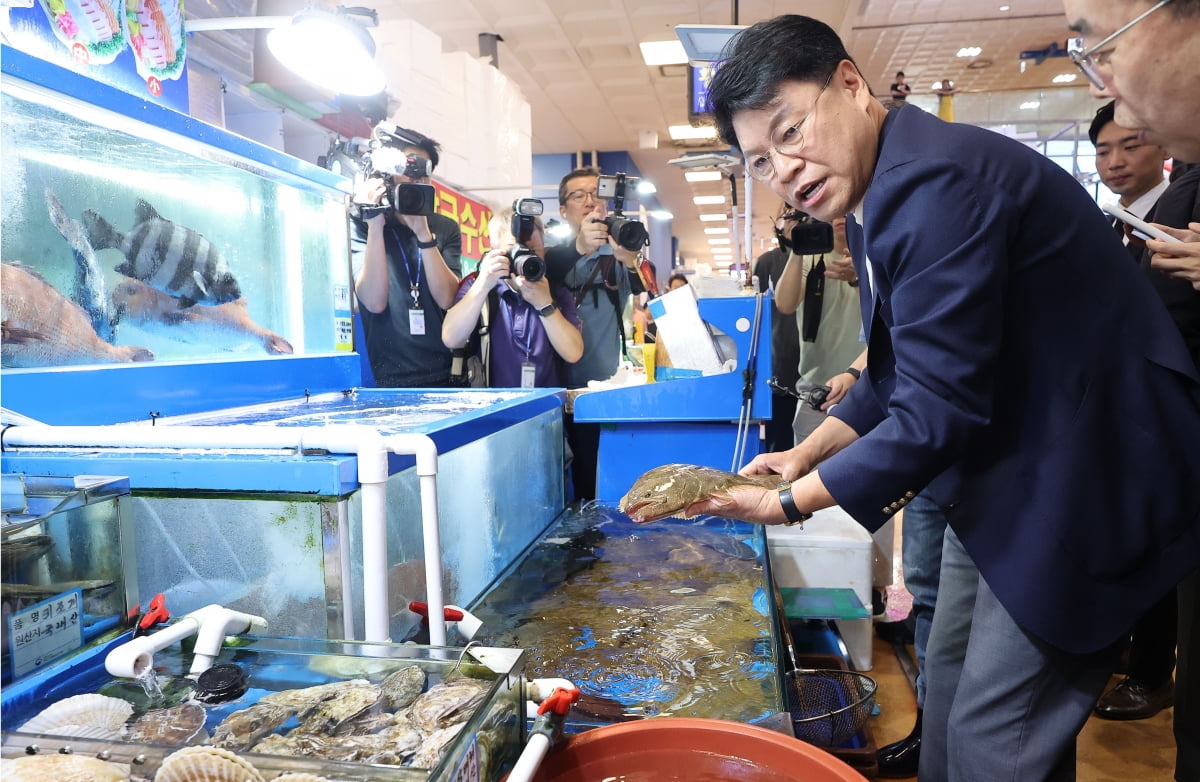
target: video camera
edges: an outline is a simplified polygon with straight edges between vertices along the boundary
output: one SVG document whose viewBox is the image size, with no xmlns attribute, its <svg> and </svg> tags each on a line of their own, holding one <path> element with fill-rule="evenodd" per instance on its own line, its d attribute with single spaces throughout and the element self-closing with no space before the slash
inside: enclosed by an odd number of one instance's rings
<svg viewBox="0 0 1200 782">
<path fill-rule="evenodd" d="M 365 179 L 378 178 L 385 180 L 388 185 L 381 208 L 392 209 L 402 215 L 434 215 L 435 191 L 431 185 L 409 182 L 394 182 L 395 177 L 402 176 L 412 179 L 422 179 L 430 176 L 432 172 L 432 161 L 418 155 L 407 155 L 396 147 L 383 146 L 378 139 L 371 141 L 372 149 L 361 157 L 362 172 Z M 369 213 L 369 207 L 361 207 L 360 211 Z"/>
<path fill-rule="evenodd" d="M 798 255 L 819 255 L 832 252 L 834 247 L 834 233 L 832 224 L 818 221 L 803 213 L 795 211 L 789 211 L 780 217 L 780 221 L 800 220 L 788 236 L 784 236 L 782 231 L 776 228 L 776 235 L 782 248 Z"/>
<path fill-rule="evenodd" d="M 623 172 L 612 175 L 602 175 L 598 176 L 597 197 L 604 199 L 613 199 L 613 213 L 603 220 L 608 229 L 609 235 L 615 239 L 618 245 L 631 252 L 638 252 L 648 242 L 648 233 L 644 225 L 639 221 L 625 218 L 623 210 L 627 187 L 631 185 L 636 189 L 640 178 L 628 177 Z"/>
<path fill-rule="evenodd" d="M 536 227 L 536 220 L 544 211 L 544 205 L 541 200 L 534 198 L 515 199 L 512 207 L 514 212 L 510 227 L 516 242 L 508 253 L 511 274 L 522 276 L 530 282 L 540 281 L 546 274 L 546 263 L 527 245 Z"/>
</svg>

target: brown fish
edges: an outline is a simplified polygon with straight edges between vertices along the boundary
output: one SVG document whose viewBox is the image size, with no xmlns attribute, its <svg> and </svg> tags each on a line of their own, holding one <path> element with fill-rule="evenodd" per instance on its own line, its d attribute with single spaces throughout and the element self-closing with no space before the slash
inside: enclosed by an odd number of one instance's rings
<svg viewBox="0 0 1200 782">
<path fill-rule="evenodd" d="M 5 367 L 39 367 L 91 363 L 109 363 L 153 360 L 153 353 L 142 347 L 112 345 L 99 338 L 86 311 L 58 291 L 31 269 L 19 264 L 5 263 L 0 266 L 0 360 Z"/>
<path fill-rule="evenodd" d="M 112 309 L 123 312 L 123 318 L 129 323 L 158 324 L 179 328 L 171 330 L 171 335 L 187 341 L 221 344 L 222 338 L 249 339 L 259 342 L 268 354 L 293 354 L 294 348 L 285 338 L 261 326 L 251 319 L 246 298 L 241 298 L 215 306 L 180 309 L 177 299 L 133 278 L 126 277 L 114 290 L 112 296 Z"/>
<path fill-rule="evenodd" d="M 649 470 L 636 480 L 620 502 L 618 508 L 636 523 L 644 523 L 671 516 L 688 518 L 681 515 L 687 507 L 706 498 L 724 496 L 732 489 L 745 486 L 757 486 L 770 489 L 781 489 L 790 484 L 781 476 L 773 473 L 747 476 L 703 466 L 684 464 L 668 464 Z"/>
</svg>

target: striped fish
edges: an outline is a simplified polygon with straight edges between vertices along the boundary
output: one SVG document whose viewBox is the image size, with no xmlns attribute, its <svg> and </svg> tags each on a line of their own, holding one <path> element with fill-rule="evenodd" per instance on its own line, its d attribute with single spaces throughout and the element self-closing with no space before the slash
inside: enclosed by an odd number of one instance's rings
<svg viewBox="0 0 1200 782">
<path fill-rule="evenodd" d="M 199 233 L 164 218 L 146 201 L 139 200 L 136 207 L 135 224 L 129 234 L 122 234 L 93 210 L 87 210 L 83 217 L 89 240 L 96 250 L 115 248 L 121 251 L 127 260 L 115 268 L 120 273 L 138 280 L 179 300 L 180 309 L 196 304 L 219 305 L 241 298 L 239 286 L 223 256 L 211 242 Z"/>
</svg>

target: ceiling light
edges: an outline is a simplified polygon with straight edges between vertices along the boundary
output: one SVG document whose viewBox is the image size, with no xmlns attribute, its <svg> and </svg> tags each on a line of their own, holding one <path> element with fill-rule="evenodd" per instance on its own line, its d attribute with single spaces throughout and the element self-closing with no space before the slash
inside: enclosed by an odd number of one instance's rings
<svg viewBox="0 0 1200 782">
<path fill-rule="evenodd" d="M 350 9 L 339 7 L 335 10 L 310 7 L 292 16 L 228 17 L 187 20 L 184 29 L 190 33 L 216 30 L 273 28 L 267 37 L 267 43 L 273 55 L 287 68 L 313 84 L 334 93 L 356 96 L 376 95 L 386 87 L 382 72 L 374 61 L 375 45 L 365 26 L 378 26 L 378 15 L 373 9 L 359 8 Z M 357 21 L 359 16 L 366 17 L 367 21 Z"/>
<path fill-rule="evenodd" d="M 721 60 L 724 51 L 735 37 L 743 31 L 746 26 L 730 25 L 676 25 L 674 29 L 691 63 L 697 65 Z"/>
<path fill-rule="evenodd" d="M 714 261 L 722 261 L 731 262 L 733 257 L 731 253 L 720 253 L 715 251 L 711 254 Z"/>
<path fill-rule="evenodd" d="M 705 228 L 704 233 L 708 235 L 719 235 L 728 234 L 730 229 L 727 227 L 713 227 L 709 228 Z"/>
<path fill-rule="evenodd" d="M 1008 5 L 1002 5 L 998 7 L 1001 12 L 1006 12 L 1010 10 L 1010 6 Z"/>
<path fill-rule="evenodd" d="M 1040 106 L 1040 101 L 1027 101 L 1020 104 L 1019 108 L 1027 110 L 1036 109 Z"/>
<path fill-rule="evenodd" d="M 714 139 L 718 136 L 715 126 L 709 125 L 698 126 L 686 125 L 673 125 L 668 128 L 670 136 L 673 140 Z"/>
<path fill-rule="evenodd" d="M 668 164 L 687 170 L 707 168 L 718 168 L 725 170 L 741 165 L 742 160 L 739 156 L 723 153 L 722 154 L 706 152 L 686 154 L 680 157 L 668 161 Z"/>
<path fill-rule="evenodd" d="M 724 221 L 728 219 L 728 216 L 724 214 L 701 214 L 698 218 L 702 221 L 707 222 Z"/>
<path fill-rule="evenodd" d="M 672 212 L 664 209 L 659 209 L 655 210 L 652 210 L 648 213 L 651 218 L 662 220 L 668 220 L 673 219 L 674 216 Z"/>
<path fill-rule="evenodd" d="M 727 245 L 731 243 L 731 240 L 728 238 L 711 238 L 707 241 L 711 245 Z"/>
<path fill-rule="evenodd" d="M 694 204 L 699 205 L 708 205 L 725 204 L 725 197 L 722 195 L 714 195 L 712 196 L 695 196 L 693 199 Z"/>
<path fill-rule="evenodd" d="M 644 61 L 647 66 L 655 66 L 679 64 L 686 64 L 689 60 L 681 41 L 676 39 L 664 41 L 640 42 L 640 47 Z"/>
<path fill-rule="evenodd" d="M 721 171 L 685 171 L 685 180 L 689 182 L 719 181 L 724 177 Z"/>
<path fill-rule="evenodd" d="M 639 195 L 650 195 L 656 193 L 657 191 L 656 187 L 652 181 L 644 178 L 640 178 L 637 185 L 636 190 Z"/>
<path fill-rule="evenodd" d="M 1052 78 L 1052 82 L 1061 84 L 1075 81 L 1078 76 L 1078 73 L 1061 73 Z"/>
<path fill-rule="evenodd" d="M 982 53 L 981 47 L 962 47 L 957 52 L 956 56 L 961 58 L 968 57 L 975 57 Z"/>
</svg>

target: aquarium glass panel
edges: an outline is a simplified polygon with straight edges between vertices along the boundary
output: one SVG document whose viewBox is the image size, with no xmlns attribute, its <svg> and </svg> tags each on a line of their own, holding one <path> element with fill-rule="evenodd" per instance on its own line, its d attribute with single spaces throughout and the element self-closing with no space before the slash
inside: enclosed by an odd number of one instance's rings
<svg viewBox="0 0 1200 782">
<path fill-rule="evenodd" d="M 146 361 L 219 359 L 321 354 L 348 349 L 349 287 L 348 239 L 343 194 L 334 188 L 280 171 L 212 146 L 6 76 L 0 110 L 3 116 L 0 199 L 3 221 L 4 366 L 37 368 Z"/>
</svg>

